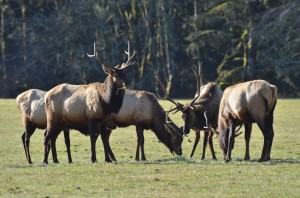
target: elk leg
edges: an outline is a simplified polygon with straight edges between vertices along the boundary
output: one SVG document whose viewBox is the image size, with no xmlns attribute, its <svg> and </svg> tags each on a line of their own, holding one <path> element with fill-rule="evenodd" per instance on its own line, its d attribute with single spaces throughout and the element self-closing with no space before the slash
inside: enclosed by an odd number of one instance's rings
<svg viewBox="0 0 300 198">
<path fill-rule="evenodd" d="M 56 140 L 59 134 L 60 133 L 55 133 L 57 134 L 52 135 L 50 139 L 52 153 L 53 163 L 59 163 L 58 159 L 57 158 L 56 144 Z"/>
<path fill-rule="evenodd" d="M 50 149 L 51 148 L 50 141 L 48 141 L 47 148 L 47 152 L 48 154 L 46 155 L 49 155 Z M 47 134 L 47 130 L 45 130 L 44 134 L 44 138 L 45 138 Z"/>
<path fill-rule="evenodd" d="M 30 148 L 29 150 L 30 144 L 30 139 L 36 128 L 32 125 L 26 124 L 26 130 L 22 136 L 22 139 L 25 150 L 27 161 L 30 164 L 32 164 L 30 153 Z M 24 134 L 24 138 L 23 136 Z"/>
<path fill-rule="evenodd" d="M 204 160 L 205 158 L 205 154 L 208 141 L 208 132 L 206 129 L 204 132 L 203 146 L 202 151 L 202 155 L 201 160 Z"/>
<path fill-rule="evenodd" d="M 108 148 L 108 153 L 110 157 L 111 160 L 113 161 L 117 161 L 113 152 L 110 146 L 109 140 L 112 130 L 108 130 L 107 128 L 108 132 L 108 135 L 107 140 L 108 146 L 107 150 Z"/>
<path fill-rule="evenodd" d="M 91 120 L 89 120 L 88 123 L 89 133 L 90 137 L 91 149 L 91 157 L 90 162 L 93 163 L 97 162 L 96 155 L 96 148 L 95 150 L 96 142 L 95 131 L 97 131 L 97 125 L 95 121 Z"/>
<path fill-rule="evenodd" d="M 250 123 L 246 123 L 245 125 L 244 123 L 245 131 L 245 140 L 246 150 L 244 160 L 250 160 L 250 140 L 252 129 L 252 124 Z"/>
<path fill-rule="evenodd" d="M 43 162 L 44 164 L 48 164 L 48 158 L 50 147 L 48 145 L 50 144 L 50 140 L 49 135 L 46 130 L 44 138 L 44 157 Z"/>
<path fill-rule="evenodd" d="M 267 118 L 267 123 L 266 132 L 268 139 L 267 143 L 267 147 L 265 161 L 269 161 L 271 158 L 270 159 L 271 150 L 274 136 L 273 123 L 273 114 L 268 120 Z"/>
<path fill-rule="evenodd" d="M 70 148 L 70 138 L 69 129 L 64 129 L 64 136 L 66 148 L 67 149 L 68 161 L 70 163 L 72 163 L 72 160 Z"/>
<path fill-rule="evenodd" d="M 25 133 L 27 132 L 23 132 L 22 136 L 21 137 L 24 149 L 24 150 L 26 157 L 27 162 L 28 161 L 27 150 L 26 152 L 27 148 L 26 150 L 25 139 Z"/>
<path fill-rule="evenodd" d="M 100 133 L 104 149 L 105 161 L 106 162 L 111 162 L 115 159 L 111 159 L 115 157 L 114 156 L 110 147 L 109 141 L 110 133 L 111 135 L 111 130 L 107 129 L 105 125 L 100 125 Z"/>
<path fill-rule="evenodd" d="M 270 154 L 271 154 L 272 145 L 274 136 L 274 131 L 272 126 L 269 133 L 270 134 L 269 139 L 267 153 L 266 159 L 264 160 L 268 161 L 271 160 Z"/>
<path fill-rule="evenodd" d="M 190 155 L 190 158 L 192 158 L 194 154 L 195 151 L 200 139 L 200 132 L 201 131 L 197 130 L 195 132 L 196 137 L 195 135 L 195 140 L 192 151 Z"/>
<path fill-rule="evenodd" d="M 208 132 L 208 141 L 210 150 L 212 157 L 213 160 L 217 160 L 214 149 L 213 144 L 212 137 L 213 139 L 213 133 L 210 129 Z"/>
<path fill-rule="evenodd" d="M 228 143 L 227 153 L 226 157 L 225 162 L 227 162 L 231 161 L 231 152 L 233 147 L 234 139 L 235 130 L 235 126 L 232 120 L 229 120 L 229 128 Z"/>
<path fill-rule="evenodd" d="M 262 152 L 261 157 L 259 161 L 260 162 L 269 161 L 270 159 L 270 154 L 273 140 L 274 134 L 273 128 L 271 124 L 271 127 L 269 123 L 267 125 L 263 123 L 257 123 L 263 134 L 264 138 L 264 143 Z"/>
<path fill-rule="evenodd" d="M 134 160 L 139 161 L 139 147 L 141 150 L 141 159 L 142 161 L 146 161 L 146 159 L 144 149 L 144 140 L 143 127 L 141 126 L 137 126 L 136 129 L 137 135 L 138 141 L 137 139 L 138 144 L 136 154 L 136 159 Z"/>
<path fill-rule="evenodd" d="M 264 138 L 264 144 L 260 159 L 259 158 L 259 162 L 262 162 L 270 160 L 270 154 L 269 152 L 271 149 L 272 144 L 273 140 L 274 134 L 272 126 L 268 126 L 268 123 L 262 122 L 257 122 L 258 127 L 259 127 L 263 134 Z"/>
</svg>

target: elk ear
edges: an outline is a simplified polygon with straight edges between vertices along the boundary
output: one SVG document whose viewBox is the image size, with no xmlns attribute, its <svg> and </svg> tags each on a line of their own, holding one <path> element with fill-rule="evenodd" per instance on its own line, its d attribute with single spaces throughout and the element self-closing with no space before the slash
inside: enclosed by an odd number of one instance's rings
<svg viewBox="0 0 300 198">
<path fill-rule="evenodd" d="M 107 74 L 111 76 L 114 76 L 112 75 L 116 72 L 114 70 L 104 64 L 102 64 L 103 71 Z"/>
<path fill-rule="evenodd" d="M 195 112 L 196 111 L 200 110 L 203 106 L 204 105 L 195 105 L 194 108 Z"/>
</svg>

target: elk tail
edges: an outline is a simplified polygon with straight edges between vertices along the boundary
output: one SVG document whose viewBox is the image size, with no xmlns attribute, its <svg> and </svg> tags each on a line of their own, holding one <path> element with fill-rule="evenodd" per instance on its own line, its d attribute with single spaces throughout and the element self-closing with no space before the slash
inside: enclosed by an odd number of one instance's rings
<svg viewBox="0 0 300 198">
<path fill-rule="evenodd" d="M 272 91 L 272 96 L 269 101 L 268 108 L 268 114 L 272 116 L 277 102 L 277 87 L 273 85 L 270 85 L 270 87 Z"/>
</svg>

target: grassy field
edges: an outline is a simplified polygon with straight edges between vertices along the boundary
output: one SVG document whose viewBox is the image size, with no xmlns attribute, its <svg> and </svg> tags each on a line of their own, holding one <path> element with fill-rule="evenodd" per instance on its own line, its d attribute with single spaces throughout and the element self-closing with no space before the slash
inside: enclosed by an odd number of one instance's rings
<svg viewBox="0 0 300 198">
<path fill-rule="evenodd" d="M 262 148 L 263 136 L 256 126 L 254 126 L 250 144 L 251 161 L 243 162 L 245 147 L 243 136 L 238 137 L 232 154 L 233 160 L 229 164 L 223 162 L 217 139 L 213 139 L 218 161 L 212 161 L 208 149 L 205 160 L 200 160 L 203 133 L 193 160 L 188 158 L 194 141 L 194 132 L 184 139 L 183 146 L 183 157 L 173 156 L 163 144 L 159 143 L 151 131 L 145 131 L 145 149 L 147 162 L 134 162 L 136 143 L 136 135 L 134 126 L 115 130 L 111 136 L 111 145 L 118 161 L 117 163 L 105 163 L 101 140 L 97 144 L 97 155 L 98 163 L 93 164 L 89 163 L 90 149 L 89 138 L 75 131 L 71 131 L 71 150 L 74 163 L 68 165 L 63 135 L 59 136 L 57 146 L 60 164 L 53 164 L 51 156 L 49 160 L 50 164 L 46 166 L 41 163 L 43 156 L 43 130 L 37 130 L 31 139 L 31 155 L 34 165 L 27 164 L 21 141 L 23 130 L 19 113 L 14 100 L 8 100 L 0 99 L 0 197 L 243 197 L 300 197 L 300 100 L 279 100 L 275 112 L 274 128 L 275 134 L 271 156 L 273 161 L 262 163 L 258 163 Z M 171 117 L 177 124 L 181 126 L 181 114 L 177 113 Z M 160 103 L 167 109 L 169 104 L 165 102 Z"/>
</svg>

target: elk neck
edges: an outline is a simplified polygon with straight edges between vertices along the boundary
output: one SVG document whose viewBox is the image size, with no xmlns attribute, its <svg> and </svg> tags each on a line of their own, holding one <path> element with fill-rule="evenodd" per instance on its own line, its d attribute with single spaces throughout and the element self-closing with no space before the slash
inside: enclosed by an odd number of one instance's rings
<svg viewBox="0 0 300 198">
<path fill-rule="evenodd" d="M 125 89 L 113 82 L 113 78 L 110 76 L 108 76 L 103 84 L 103 86 L 101 92 L 101 96 L 100 100 L 106 113 L 118 113 L 122 105 L 125 92 Z"/>
<path fill-rule="evenodd" d="M 158 104 L 157 100 L 155 100 L 153 99 L 154 108 L 152 122 L 150 129 L 154 132 L 158 139 L 170 149 L 170 151 L 172 151 L 171 142 L 171 136 L 169 132 L 167 131 L 166 130 L 164 126 L 165 120 L 165 113 L 161 106 Z"/>
</svg>

